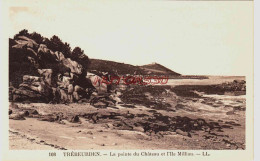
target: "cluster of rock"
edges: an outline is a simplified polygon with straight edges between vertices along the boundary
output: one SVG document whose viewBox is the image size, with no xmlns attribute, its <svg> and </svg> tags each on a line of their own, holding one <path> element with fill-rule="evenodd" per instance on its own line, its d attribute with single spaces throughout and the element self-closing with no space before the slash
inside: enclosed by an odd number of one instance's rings
<svg viewBox="0 0 260 161">
<path fill-rule="evenodd" d="M 227 91 L 246 91 L 246 81 L 244 80 L 233 80 L 235 81 L 231 82 L 224 83 L 218 86 L 218 87 Z"/>
<path fill-rule="evenodd" d="M 19 106 L 15 104 L 11 103 L 9 107 L 9 118 L 15 120 L 25 120 L 25 117 L 37 117 L 39 114 L 37 110 L 33 109 L 26 109 L 26 110 L 19 108 Z"/>
<path fill-rule="evenodd" d="M 64 115 L 63 113 L 59 113 L 43 114 L 39 113 L 36 109 L 32 108 L 22 108 L 17 105 L 13 103 L 11 103 L 9 107 L 9 119 L 18 120 L 24 120 L 27 118 L 36 118 L 40 121 L 44 121 L 53 122 L 62 123 L 63 120 L 66 120 L 72 123 L 75 123 L 80 122 L 79 116 L 77 115 Z"/>
<path fill-rule="evenodd" d="M 66 58 L 62 52 L 50 50 L 45 44 L 38 44 L 33 40 L 25 36 L 19 36 L 14 39 L 10 39 L 9 46 L 9 80 L 10 84 L 9 93 L 9 97 L 10 101 L 47 102 L 45 103 L 54 102 L 58 103 L 73 102 L 77 102 L 81 100 L 88 99 L 95 90 L 97 92 L 102 91 L 106 91 L 106 86 L 102 85 L 95 85 L 96 89 L 93 85 L 96 75 L 88 75 L 86 69 L 79 63 L 70 58 Z"/>
<path fill-rule="evenodd" d="M 174 117 L 170 117 L 162 114 L 155 111 L 151 111 L 151 114 L 134 114 L 129 112 L 125 112 L 119 111 L 118 112 L 104 111 L 85 113 L 79 114 L 66 114 L 61 112 L 57 113 L 45 114 L 40 114 L 37 110 L 28 108 L 25 109 L 17 106 L 16 104 L 11 104 L 9 110 L 9 118 L 16 120 L 25 120 L 26 117 L 36 118 L 40 121 L 46 121 L 51 122 L 64 123 L 64 119 L 65 120 L 72 123 L 81 123 L 81 119 L 85 119 L 90 122 L 95 124 L 98 123 L 104 123 L 105 128 L 111 128 L 121 130 L 130 130 L 144 132 L 150 135 L 165 132 L 175 132 L 181 135 L 191 137 L 191 131 L 197 131 L 199 130 L 208 131 L 212 129 L 217 129 L 221 130 L 224 126 L 220 126 L 218 122 L 212 122 L 208 123 L 203 119 L 192 119 L 188 117 L 182 117 L 178 116 Z"/>
</svg>

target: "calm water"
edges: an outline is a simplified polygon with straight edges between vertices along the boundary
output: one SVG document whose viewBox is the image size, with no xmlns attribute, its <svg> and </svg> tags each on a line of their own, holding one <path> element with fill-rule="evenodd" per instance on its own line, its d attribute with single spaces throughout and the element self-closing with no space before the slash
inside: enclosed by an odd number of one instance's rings
<svg viewBox="0 0 260 161">
<path fill-rule="evenodd" d="M 169 79 L 167 85 L 173 85 L 171 86 L 182 85 L 205 85 L 216 84 L 220 84 L 226 82 L 230 82 L 234 80 L 245 80 L 245 77 L 243 76 L 209 76 L 208 75 L 209 79 Z"/>
</svg>

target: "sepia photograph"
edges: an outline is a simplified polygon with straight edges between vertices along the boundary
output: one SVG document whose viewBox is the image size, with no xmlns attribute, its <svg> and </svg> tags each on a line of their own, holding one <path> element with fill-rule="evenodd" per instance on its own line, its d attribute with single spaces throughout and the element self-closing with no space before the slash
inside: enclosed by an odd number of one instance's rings
<svg viewBox="0 0 260 161">
<path fill-rule="evenodd" d="M 8 15 L 8 27 L 6 43 L 8 47 L 8 103 L 8 130 L 8 150 L 15 150 L 227 150 L 245 151 L 251 144 L 246 139 L 252 135 L 246 132 L 252 125 L 247 124 L 253 110 L 251 102 L 252 97 L 253 29 L 253 14 L 251 1 L 241 2 L 233 2 L 210 3 L 182 1 L 73 1 L 69 0 L 61 1 L 37 1 L 10 3 L 7 9 Z M 141 153 L 142 156 L 160 156 L 155 151 Z M 177 155 L 189 156 L 198 155 L 193 153 L 181 153 Z M 127 157 L 127 152 L 120 154 Z"/>
</svg>

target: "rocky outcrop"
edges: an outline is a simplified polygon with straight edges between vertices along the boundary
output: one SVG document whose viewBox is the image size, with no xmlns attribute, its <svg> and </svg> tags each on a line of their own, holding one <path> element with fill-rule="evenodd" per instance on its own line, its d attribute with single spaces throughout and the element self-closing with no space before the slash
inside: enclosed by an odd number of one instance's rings
<svg viewBox="0 0 260 161">
<path fill-rule="evenodd" d="M 55 51 L 57 52 L 54 53 L 58 61 L 61 61 L 66 58 L 64 56 L 62 53 L 62 52 Z"/>
<path fill-rule="evenodd" d="M 96 75 L 92 73 L 87 73 L 87 74 L 86 78 L 90 80 L 92 85 L 93 85 L 98 92 L 99 93 L 103 93 L 107 92 L 107 84 L 102 81 L 102 78 L 97 75 Z"/>
<path fill-rule="evenodd" d="M 35 41 L 25 36 L 18 36 L 9 40 L 9 68 L 10 66 L 9 75 L 10 84 L 9 95 L 10 95 L 9 99 L 12 101 L 46 102 L 76 102 L 89 97 L 91 89 L 94 87 L 91 82 L 86 76 L 86 69 L 78 62 L 68 57 L 65 57 L 61 51 L 53 51 L 45 44 L 39 44 Z"/>
<path fill-rule="evenodd" d="M 45 83 L 50 86 L 53 84 L 55 83 L 52 83 L 52 78 L 53 70 L 51 69 L 38 69 L 39 74 L 41 75 Z"/>
<path fill-rule="evenodd" d="M 246 81 L 244 80 L 235 80 L 232 82 L 223 83 L 217 86 L 219 87 L 219 88 L 224 90 L 227 91 L 246 91 Z"/>
<path fill-rule="evenodd" d="M 70 68 L 71 72 L 79 75 L 83 73 L 83 69 L 82 65 L 81 65 L 75 61 L 74 61 L 69 58 L 67 59 L 62 59 L 62 61 L 63 65 L 69 68 Z"/>
<path fill-rule="evenodd" d="M 12 48 L 19 48 L 17 49 L 21 48 L 19 49 L 26 48 L 37 48 L 38 46 L 38 45 L 35 41 L 24 36 L 19 36 L 18 38 L 20 39 L 16 40 L 15 39 L 16 45 L 12 46 Z"/>
</svg>

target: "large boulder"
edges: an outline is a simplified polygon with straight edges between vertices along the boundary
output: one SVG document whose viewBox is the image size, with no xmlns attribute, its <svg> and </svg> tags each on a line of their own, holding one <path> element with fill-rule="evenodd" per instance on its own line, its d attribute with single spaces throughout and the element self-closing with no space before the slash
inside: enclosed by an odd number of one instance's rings
<svg viewBox="0 0 260 161">
<path fill-rule="evenodd" d="M 68 94 L 72 94 L 74 90 L 73 84 L 69 84 L 68 87 Z"/>
<path fill-rule="evenodd" d="M 52 84 L 52 78 L 53 70 L 51 69 L 38 69 L 39 74 L 43 77 L 44 82 L 46 82 L 50 87 Z"/>
<path fill-rule="evenodd" d="M 102 81 L 102 78 L 92 73 L 89 73 L 88 71 L 86 78 L 87 80 L 88 78 L 91 82 L 93 86 L 98 92 L 99 93 L 106 93 L 107 91 L 107 85 L 106 83 Z"/>
<path fill-rule="evenodd" d="M 50 86 L 50 85 L 43 81 L 43 78 L 35 76 L 32 76 L 27 75 L 23 76 L 23 82 L 19 85 L 19 89 L 22 90 L 27 90 L 34 91 L 38 93 L 48 97 L 52 92 L 52 90 Z"/>
<path fill-rule="evenodd" d="M 75 116 L 68 116 L 67 119 L 69 122 L 75 123 L 80 122 L 80 119 L 78 115 L 73 115 Z"/>
<path fill-rule="evenodd" d="M 28 90 L 20 89 L 15 89 L 12 94 L 13 96 L 13 101 L 31 101 L 36 102 L 34 101 L 41 102 L 47 102 L 47 98 L 40 94 L 36 92 Z"/>
<path fill-rule="evenodd" d="M 67 89 L 70 83 L 71 84 L 70 82 L 72 81 L 72 78 L 67 76 L 63 76 L 62 79 L 62 81 L 61 81 L 59 86 L 62 88 L 66 88 Z"/>
<path fill-rule="evenodd" d="M 57 60 L 62 61 L 64 58 L 65 60 L 65 57 L 62 52 L 57 51 L 54 53 L 57 59 Z"/>
<path fill-rule="evenodd" d="M 64 91 L 66 90 L 60 89 L 59 88 L 60 98 L 61 102 L 67 102 L 68 100 L 68 96 L 66 92 Z"/>
<path fill-rule="evenodd" d="M 76 85 L 74 88 L 73 96 L 74 100 L 78 101 L 83 98 L 89 98 L 89 94 L 90 95 L 87 91 L 89 90 L 83 89 L 85 88 L 78 86 L 80 85 Z"/>
<path fill-rule="evenodd" d="M 16 89 L 14 88 L 11 93 L 13 102 L 14 101 L 32 101 L 42 102 L 51 100 L 52 94 L 53 93 L 51 87 L 43 81 L 42 77 L 34 76 L 24 75 L 22 80 L 23 80 L 21 84 L 20 83 L 18 89 Z"/>
<path fill-rule="evenodd" d="M 23 82 L 31 83 L 36 82 L 40 82 L 42 80 L 41 77 L 36 76 L 24 75 L 23 78 Z"/>
<path fill-rule="evenodd" d="M 32 44 L 34 44 L 32 45 L 38 47 L 38 44 L 33 40 L 25 36 L 18 36 L 18 39 L 25 40 Z"/>
<path fill-rule="evenodd" d="M 16 44 L 17 45 L 12 46 L 12 48 L 17 48 L 19 49 L 28 48 L 26 47 L 31 48 L 37 48 L 38 45 L 35 41 L 24 36 L 20 36 L 19 35 L 18 40 L 15 40 Z"/>
<path fill-rule="evenodd" d="M 71 69 L 71 72 L 79 75 L 82 74 L 83 70 L 83 68 L 81 64 L 77 63 L 77 62 L 72 60 L 69 58 L 65 59 L 62 60 L 63 65 Z"/>
<path fill-rule="evenodd" d="M 38 54 L 40 52 L 45 53 L 45 54 L 50 52 L 50 48 L 49 50 L 45 44 L 40 44 L 38 50 Z"/>
<path fill-rule="evenodd" d="M 60 97 L 59 102 L 66 103 L 72 103 L 73 101 L 73 95 L 72 94 L 68 94 L 66 90 L 58 88 L 56 89 L 59 91 Z"/>
<path fill-rule="evenodd" d="M 75 101 L 79 101 L 81 97 L 80 96 L 78 93 L 79 92 L 73 92 L 73 97 Z"/>
<path fill-rule="evenodd" d="M 81 87 L 77 85 L 76 85 L 74 89 L 75 92 L 81 92 L 79 93 L 84 92 L 86 91 Z"/>
<path fill-rule="evenodd" d="M 25 120 L 24 115 L 18 114 L 11 114 L 9 117 L 9 119 L 18 120 Z"/>
<path fill-rule="evenodd" d="M 36 82 L 32 83 L 29 84 L 27 83 L 22 83 L 19 85 L 19 89 L 24 90 L 29 90 L 34 91 L 40 93 L 45 93 L 45 84 L 41 82 Z"/>
<path fill-rule="evenodd" d="M 59 88 L 56 88 L 52 87 L 53 96 L 53 100 L 52 101 L 56 103 L 60 103 L 61 99 L 60 101 L 61 97 Z"/>
</svg>

